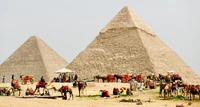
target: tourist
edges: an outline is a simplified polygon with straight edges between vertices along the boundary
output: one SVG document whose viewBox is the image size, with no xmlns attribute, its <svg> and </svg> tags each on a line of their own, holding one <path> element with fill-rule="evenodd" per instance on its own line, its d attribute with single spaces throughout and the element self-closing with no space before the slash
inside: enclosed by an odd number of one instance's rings
<svg viewBox="0 0 200 107">
<path fill-rule="evenodd" d="M 41 76 L 41 80 L 39 80 L 43 83 L 45 83 L 45 81 L 43 77 L 44 76 Z"/>
<path fill-rule="evenodd" d="M 13 73 L 11 79 L 14 80 L 14 75 Z"/>
<path fill-rule="evenodd" d="M 6 77 L 4 75 L 2 78 L 2 83 L 5 83 L 6 81 Z"/>
</svg>

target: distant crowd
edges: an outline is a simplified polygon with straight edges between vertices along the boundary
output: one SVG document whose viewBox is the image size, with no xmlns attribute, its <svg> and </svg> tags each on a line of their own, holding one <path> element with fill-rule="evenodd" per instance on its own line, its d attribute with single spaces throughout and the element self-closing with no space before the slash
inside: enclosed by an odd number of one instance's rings
<svg viewBox="0 0 200 107">
<path fill-rule="evenodd" d="M 76 75 L 78 74 L 71 74 L 67 75 L 66 73 L 62 73 L 64 74 L 60 74 L 58 77 L 54 77 L 54 81 L 57 82 L 72 82 L 77 81 L 78 76 Z"/>
</svg>

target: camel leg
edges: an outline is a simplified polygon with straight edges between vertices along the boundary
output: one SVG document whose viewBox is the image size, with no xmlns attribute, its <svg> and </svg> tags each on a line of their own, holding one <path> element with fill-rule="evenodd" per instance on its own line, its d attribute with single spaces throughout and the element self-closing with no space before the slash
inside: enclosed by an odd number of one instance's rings
<svg viewBox="0 0 200 107">
<path fill-rule="evenodd" d="M 160 94 L 159 92 L 161 98 L 162 96 L 162 89 L 160 89 Z"/>
<path fill-rule="evenodd" d="M 15 96 L 15 91 L 14 93 L 15 89 L 12 89 L 13 96 Z"/>
<path fill-rule="evenodd" d="M 166 90 L 164 88 L 164 99 L 166 99 Z"/>
<path fill-rule="evenodd" d="M 81 90 L 79 88 L 79 98 L 80 96 L 80 92 Z"/>
<path fill-rule="evenodd" d="M 18 95 L 19 97 L 21 93 L 21 89 L 18 89 L 19 93 Z"/>
<path fill-rule="evenodd" d="M 64 92 L 64 94 L 63 99 L 66 100 L 67 100 L 67 92 Z"/>
<path fill-rule="evenodd" d="M 35 94 L 38 88 L 36 86 L 36 88 L 34 92 Z"/>
<path fill-rule="evenodd" d="M 74 98 L 73 93 L 71 93 L 72 97 L 72 101 Z"/>
<path fill-rule="evenodd" d="M 71 93 L 69 92 L 70 95 L 68 100 L 72 99 L 71 98 Z"/>
<path fill-rule="evenodd" d="M 195 94 L 193 94 L 193 100 L 195 100 Z"/>
</svg>

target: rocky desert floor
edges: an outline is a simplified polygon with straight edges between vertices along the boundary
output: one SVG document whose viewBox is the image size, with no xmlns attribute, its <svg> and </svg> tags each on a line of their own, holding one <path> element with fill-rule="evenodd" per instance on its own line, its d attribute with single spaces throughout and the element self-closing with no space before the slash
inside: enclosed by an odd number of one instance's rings
<svg viewBox="0 0 200 107">
<path fill-rule="evenodd" d="M 132 107 L 136 106 L 145 107 L 176 107 L 176 105 L 180 105 L 182 104 L 186 107 L 200 107 L 200 101 L 198 96 L 196 94 L 196 99 L 191 101 L 187 100 L 175 99 L 169 99 L 165 100 L 161 97 L 159 97 L 159 86 L 155 89 L 146 89 L 142 91 L 144 92 L 137 91 L 133 91 L 133 96 L 127 96 L 123 95 L 119 98 L 115 98 L 115 96 L 111 94 L 114 87 L 120 88 L 121 87 L 129 87 L 129 83 L 104 83 L 88 82 L 88 85 L 83 93 L 85 94 L 80 96 L 82 97 L 78 97 L 78 89 L 73 87 L 72 88 L 72 83 L 53 83 L 52 85 L 56 87 L 56 88 L 60 88 L 63 85 L 67 85 L 71 87 L 73 91 L 74 96 L 74 100 L 62 100 L 62 98 L 53 99 L 39 98 L 23 98 L 21 97 L 25 96 L 25 91 L 27 87 L 35 89 L 35 87 L 36 83 L 32 84 L 22 85 L 21 84 L 22 90 L 20 97 L 17 97 L 18 93 L 17 91 L 14 96 L 0 96 L 0 107 Z M 97 95 L 100 95 L 99 90 L 102 90 L 100 89 L 104 89 L 108 90 L 112 97 L 108 98 L 102 98 Z M 136 102 L 124 102 L 120 102 L 121 99 L 133 99 L 133 101 L 136 101 L 137 99 L 141 99 L 142 105 L 137 105 Z M 55 92 L 51 89 L 50 92 L 51 96 L 59 96 L 60 94 L 59 92 Z M 10 87 L 10 83 L 0 83 L 0 87 Z M 188 105 L 189 102 L 192 102 L 192 105 Z M 151 102 L 148 102 L 149 98 L 151 98 Z M 47 87 L 50 88 L 51 86 Z"/>
</svg>

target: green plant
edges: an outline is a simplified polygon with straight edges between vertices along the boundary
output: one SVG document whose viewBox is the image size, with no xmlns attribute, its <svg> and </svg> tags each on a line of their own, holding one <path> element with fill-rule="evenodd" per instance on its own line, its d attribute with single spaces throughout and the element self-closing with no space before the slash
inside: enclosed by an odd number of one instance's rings
<svg viewBox="0 0 200 107">
<path fill-rule="evenodd" d="M 158 87 L 162 84 L 160 83 L 155 85 L 157 86 Z"/>
<path fill-rule="evenodd" d="M 184 96 L 180 95 L 179 95 L 172 97 L 172 99 L 179 100 L 180 99 L 184 99 Z"/>
<path fill-rule="evenodd" d="M 128 97 L 130 95 L 125 94 L 121 94 L 120 97 Z"/>
<path fill-rule="evenodd" d="M 7 96 L 4 94 L 0 94 L 0 96 Z"/>
<path fill-rule="evenodd" d="M 89 95 L 85 97 L 89 97 L 88 98 L 100 97 L 100 95 L 96 95 L 98 94 L 94 95 Z"/>
</svg>

